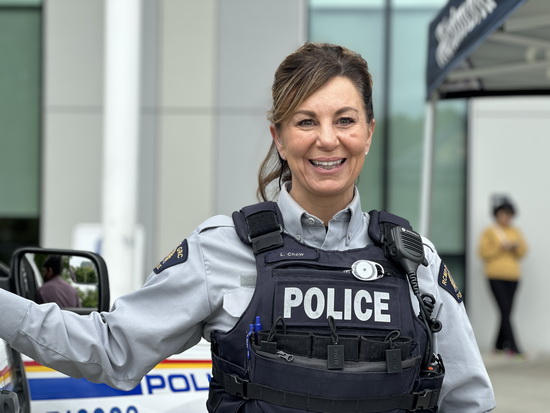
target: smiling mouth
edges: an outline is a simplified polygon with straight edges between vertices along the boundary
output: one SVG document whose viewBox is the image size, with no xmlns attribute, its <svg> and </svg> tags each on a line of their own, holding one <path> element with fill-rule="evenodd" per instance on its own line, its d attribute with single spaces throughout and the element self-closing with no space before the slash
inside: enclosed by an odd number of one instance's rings
<svg viewBox="0 0 550 413">
<path fill-rule="evenodd" d="M 328 170 L 333 169 L 339 166 L 345 162 L 345 158 L 340 160 L 332 161 L 318 161 L 310 160 L 310 162 L 313 166 Z"/>
</svg>

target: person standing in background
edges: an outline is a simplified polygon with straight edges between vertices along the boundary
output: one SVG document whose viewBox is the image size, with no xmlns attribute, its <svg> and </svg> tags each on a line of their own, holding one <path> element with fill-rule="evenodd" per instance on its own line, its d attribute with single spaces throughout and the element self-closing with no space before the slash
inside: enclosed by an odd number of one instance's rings
<svg viewBox="0 0 550 413">
<path fill-rule="evenodd" d="M 43 265 L 42 272 L 44 283 L 37 292 L 37 303 L 45 303 L 54 302 L 63 307 L 80 307 L 81 305 L 80 298 L 77 290 L 61 277 L 62 267 L 61 257 L 53 255 L 46 259 Z"/>
<path fill-rule="evenodd" d="M 521 275 L 520 261 L 527 252 L 527 244 L 520 230 L 512 225 L 512 221 L 516 213 L 516 209 L 507 197 L 497 197 L 493 203 L 494 224 L 486 228 L 481 235 L 479 246 L 479 253 L 484 262 L 484 272 L 489 281 L 490 287 L 498 307 L 501 317 L 499 330 L 495 345 L 495 352 L 504 351 L 511 355 L 522 355 L 516 341 L 511 321 L 511 314 L 515 296 Z"/>
</svg>

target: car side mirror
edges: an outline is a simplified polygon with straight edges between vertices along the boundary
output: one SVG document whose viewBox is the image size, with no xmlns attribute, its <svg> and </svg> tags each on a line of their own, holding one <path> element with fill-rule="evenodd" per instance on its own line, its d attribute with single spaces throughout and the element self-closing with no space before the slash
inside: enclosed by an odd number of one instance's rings
<svg viewBox="0 0 550 413">
<path fill-rule="evenodd" d="M 77 250 L 25 247 L 14 252 L 11 263 L 10 280 L 12 288 L 16 294 L 38 303 L 55 302 L 63 309 L 85 315 L 95 311 L 108 311 L 110 306 L 110 297 L 107 267 L 102 257 L 95 253 Z"/>
</svg>

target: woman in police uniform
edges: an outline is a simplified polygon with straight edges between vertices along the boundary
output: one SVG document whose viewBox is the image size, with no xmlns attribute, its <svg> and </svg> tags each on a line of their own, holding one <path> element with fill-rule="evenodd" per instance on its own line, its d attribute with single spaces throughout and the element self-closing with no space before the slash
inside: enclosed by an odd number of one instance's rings
<svg viewBox="0 0 550 413">
<path fill-rule="evenodd" d="M 238 220 L 219 215 L 204 222 L 155 268 L 142 289 L 118 299 L 110 312 L 81 317 L 52 305 L 39 306 L 0 290 L 0 311 L 12 314 L 0 327 L 0 335 L 18 350 L 49 366 L 76 377 L 82 376 L 123 389 L 131 389 L 160 361 L 195 345 L 203 337 L 213 341 L 214 371 L 208 409 L 216 412 L 379 411 L 399 412 L 414 408 L 428 412 L 462 412 L 487 412 L 494 408 L 493 393 L 460 294 L 432 244 L 423 239 L 423 265 L 419 265 L 414 284 L 434 300 L 423 318 L 416 317 L 421 307 L 407 287 L 397 283 L 393 264 L 387 260 L 372 264 L 378 271 L 372 284 L 354 280 L 349 269 L 339 272 L 349 285 L 334 281 L 334 270 L 326 280 L 292 285 L 290 280 L 274 285 L 275 292 L 263 287 L 269 280 L 256 265 L 255 254 L 266 262 L 286 263 L 287 257 L 319 260 L 325 266 L 362 251 L 380 255 L 375 248 L 370 215 L 362 211 L 360 197 L 355 185 L 371 143 L 375 127 L 372 103 L 372 81 L 366 62 L 357 54 L 340 46 L 307 43 L 285 59 L 276 72 L 273 87 L 273 106 L 269 116 L 272 145 L 259 173 L 259 194 L 262 199 L 278 199 L 273 214 L 285 226 L 277 254 L 246 242 L 247 234 L 238 234 Z M 307 389 L 307 384 L 343 374 L 348 381 L 357 378 L 347 370 L 355 362 L 370 384 L 361 389 L 366 395 L 349 405 L 349 391 L 335 381 L 314 396 L 269 385 L 270 373 L 275 383 L 284 373 Z M 423 360 L 429 334 L 420 332 L 418 342 L 403 336 L 397 317 L 413 335 L 421 323 L 428 325 L 428 315 L 443 328 L 433 335 L 430 350 L 444 360 L 445 368 L 438 364 L 439 377 L 445 369 L 444 381 L 420 386 L 423 392 L 412 392 L 422 369 L 429 378 L 432 359 Z M 311 336 L 329 340 L 320 350 L 334 357 L 319 365 L 313 356 L 279 355 L 283 344 L 277 337 L 291 341 L 285 329 L 294 322 L 303 324 L 296 340 Z M 390 353 L 366 351 L 366 360 L 359 349 L 350 361 L 349 340 L 386 346 Z M 392 325 L 388 333 L 377 342 L 356 327 L 362 321 L 373 331 L 384 322 Z M 265 382 L 257 385 L 260 372 L 253 367 L 281 356 L 283 364 L 271 364 Z M 249 331 L 240 331 L 241 325 L 256 322 L 247 318 L 252 308 L 261 310 L 263 327 L 252 325 Z M 266 313 L 259 296 L 272 299 L 274 312 L 280 309 L 288 318 Z M 409 370 L 413 376 L 402 387 L 385 397 L 385 388 L 394 388 L 396 376 L 402 381 Z M 369 358 L 374 365 L 385 367 L 372 381 Z M 378 361 L 397 353 L 404 361 Z M 324 326 L 322 331 L 307 332 L 309 324 Z M 299 368 L 299 360 L 316 365 Z M 261 359 L 255 352 L 262 350 L 267 354 Z M 311 377 L 299 375 L 311 371 Z"/>
</svg>

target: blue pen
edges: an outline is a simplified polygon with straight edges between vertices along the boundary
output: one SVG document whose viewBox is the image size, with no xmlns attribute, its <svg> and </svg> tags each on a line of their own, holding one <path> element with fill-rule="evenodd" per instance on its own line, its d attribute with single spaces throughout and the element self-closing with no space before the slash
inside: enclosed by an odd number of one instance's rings
<svg viewBox="0 0 550 413">
<path fill-rule="evenodd" d="M 256 316 L 255 321 L 255 329 L 256 333 L 260 332 L 262 329 L 262 325 L 260 320 L 260 316 Z"/>
<path fill-rule="evenodd" d="M 259 333 L 262 329 L 262 325 L 261 323 L 260 316 L 256 316 L 255 319 L 255 336 L 256 344 L 258 344 L 259 338 Z"/>
<path fill-rule="evenodd" d="M 249 326 L 249 330 L 246 336 L 246 344 L 247 354 L 247 358 L 250 359 L 250 338 L 253 333 L 254 335 L 254 324 L 250 324 Z"/>
</svg>

